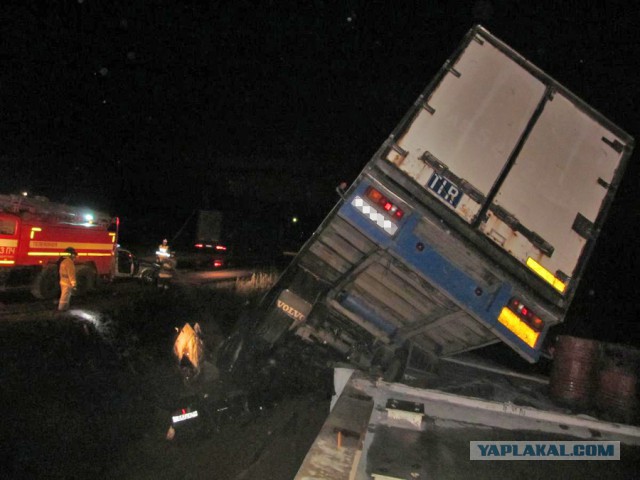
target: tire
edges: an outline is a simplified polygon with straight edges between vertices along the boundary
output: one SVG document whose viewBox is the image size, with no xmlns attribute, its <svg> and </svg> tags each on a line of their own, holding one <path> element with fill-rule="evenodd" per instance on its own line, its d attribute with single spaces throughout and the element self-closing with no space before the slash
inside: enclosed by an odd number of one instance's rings
<svg viewBox="0 0 640 480">
<path fill-rule="evenodd" d="M 272 311 L 257 329 L 257 336 L 270 345 L 274 345 L 280 341 L 286 334 L 289 330 L 292 322 L 292 320 L 276 311 Z"/>
<path fill-rule="evenodd" d="M 408 355 L 407 351 L 400 350 L 396 352 L 394 356 L 384 370 L 382 379 L 386 382 L 397 382 L 402 379 L 406 366 Z"/>
<path fill-rule="evenodd" d="M 369 370 L 372 375 L 381 375 L 384 371 L 393 356 L 394 352 L 387 348 L 383 346 L 377 348 L 374 352 L 370 360 L 370 365 Z"/>
<path fill-rule="evenodd" d="M 217 361 L 217 365 L 220 370 L 225 373 L 232 373 L 235 369 L 238 361 L 244 349 L 245 339 L 241 332 L 235 331 L 222 344 L 219 351 Z"/>
<path fill-rule="evenodd" d="M 42 269 L 36 276 L 31 287 L 31 292 L 33 296 L 39 299 L 52 299 L 58 297 L 60 294 L 60 289 L 56 265 L 49 265 Z"/>
<path fill-rule="evenodd" d="M 157 274 L 154 270 L 150 269 L 144 269 L 140 276 L 140 280 L 142 284 L 150 286 L 153 286 L 157 284 Z"/>
<path fill-rule="evenodd" d="M 76 273 L 77 289 L 76 295 L 80 296 L 85 295 L 95 289 L 96 281 L 96 275 L 95 270 L 88 266 L 80 265 L 77 269 Z"/>
</svg>

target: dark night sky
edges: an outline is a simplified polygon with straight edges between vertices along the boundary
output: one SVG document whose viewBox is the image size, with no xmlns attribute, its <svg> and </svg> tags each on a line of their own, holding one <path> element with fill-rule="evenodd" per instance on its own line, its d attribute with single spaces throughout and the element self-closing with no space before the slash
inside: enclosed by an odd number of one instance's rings
<svg viewBox="0 0 640 480">
<path fill-rule="evenodd" d="M 258 203 L 279 205 L 286 211 L 326 213 L 336 199 L 333 189 L 341 180 L 352 181 L 470 28 L 478 22 L 635 137 L 640 125 L 639 104 L 640 39 L 637 32 L 640 13 L 638 2 L 610 0 L 596 8 L 583 1 L 532 2 L 528 0 L 426 1 L 233 1 L 71 0 L 42 2 L 4 1 L 0 10 L 0 125 L 1 193 L 13 193 L 24 189 L 50 198 L 106 210 L 123 217 L 123 233 L 178 229 L 188 212 L 196 208 L 248 208 Z M 636 286 L 640 242 L 628 238 L 639 221 L 638 170 L 634 155 L 578 298 L 591 315 L 604 315 L 610 328 L 637 320 L 636 296 L 629 286 Z"/>
</svg>

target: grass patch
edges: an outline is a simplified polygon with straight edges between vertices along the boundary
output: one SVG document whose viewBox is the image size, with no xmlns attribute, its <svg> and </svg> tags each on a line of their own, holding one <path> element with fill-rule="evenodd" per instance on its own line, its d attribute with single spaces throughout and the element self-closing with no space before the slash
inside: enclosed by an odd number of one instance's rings
<svg viewBox="0 0 640 480">
<path fill-rule="evenodd" d="M 254 273 L 251 277 L 239 278 L 235 281 L 235 290 L 236 294 L 241 296 L 246 299 L 260 296 L 270 289 L 276 282 L 279 276 L 279 272 L 274 269 L 266 271 L 258 272 Z"/>
</svg>

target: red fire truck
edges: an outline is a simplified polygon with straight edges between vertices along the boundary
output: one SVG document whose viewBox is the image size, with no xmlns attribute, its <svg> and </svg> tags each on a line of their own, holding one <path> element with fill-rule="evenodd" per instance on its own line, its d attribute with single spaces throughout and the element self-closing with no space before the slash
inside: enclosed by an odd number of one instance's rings
<svg viewBox="0 0 640 480">
<path fill-rule="evenodd" d="M 103 279 L 110 279 L 114 273 L 114 261 L 117 244 L 118 219 L 103 213 L 53 202 L 43 197 L 32 198 L 19 195 L 0 195 L 0 291 L 22 288 L 29 288 L 34 296 L 41 299 L 53 298 L 59 293 L 57 263 L 67 247 L 72 247 L 79 253 L 76 261 L 77 269 L 78 293 L 82 294 L 94 288 L 97 282 Z"/>
</svg>

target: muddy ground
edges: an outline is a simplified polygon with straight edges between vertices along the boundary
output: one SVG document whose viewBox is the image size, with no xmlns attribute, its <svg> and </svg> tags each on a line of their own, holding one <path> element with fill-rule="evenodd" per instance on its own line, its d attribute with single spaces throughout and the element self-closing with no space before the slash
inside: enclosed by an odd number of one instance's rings
<svg viewBox="0 0 640 480">
<path fill-rule="evenodd" d="M 3 419 L 0 423 L 0 460 L 3 478 L 238 479 L 292 479 L 327 415 L 330 395 L 330 371 L 316 371 L 314 376 L 296 366 L 295 351 L 286 358 L 272 360 L 272 388 L 267 392 L 249 394 L 252 380 L 219 378 L 214 365 L 216 348 L 233 327 L 244 304 L 255 302 L 255 296 L 237 295 L 232 288 L 220 289 L 203 286 L 177 286 L 166 291 L 130 284 L 111 287 L 91 297 L 75 300 L 71 313 L 60 315 L 41 303 L 19 316 L 6 315 L 0 322 L 0 346 Z M 205 385 L 186 387 L 171 352 L 176 330 L 186 322 L 201 323 L 208 352 Z M 233 400 L 209 405 L 213 415 L 190 428 L 178 430 L 174 441 L 165 440 L 172 413 L 186 402 L 187 395 L 205 389 L 217 401 L 231 396 Z"/>
</svg>

